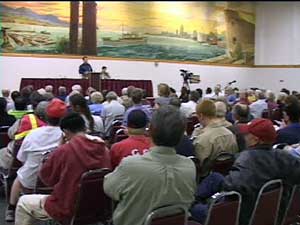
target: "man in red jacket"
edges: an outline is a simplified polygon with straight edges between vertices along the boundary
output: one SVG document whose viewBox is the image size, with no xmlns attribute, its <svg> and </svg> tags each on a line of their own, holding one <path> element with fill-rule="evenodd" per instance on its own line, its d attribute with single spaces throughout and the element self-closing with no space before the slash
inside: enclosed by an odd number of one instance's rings
<svg viewBox="0 0 300 225">
<path fill-rule="evenodd" d="M 61 221 L 72 217 L 77 194 L 79 190 L 78 185 L 82 174 L 89 170 L 101 168 L 111 168 L 109 152 L 101 138 L 85 134 L 85 125 L 84 121 L 78 113 L 72 113 L 62 119 L 60 126 L 65 135 L 65 140 L 67 143 L 62 145 L 55 151 L 51 154 L 40 170 L 40 178 L 46 185 L 55 187 L 51 195 L 25 195 L 20 198 L 17 207 L 16 214 L 15 225 L 32 225 L 35 218 L 36 219 L 42 220 L 53 219 L 59 221 Z"/>
<path fill-rule="evenodd" d="M 117 167 L 123 158 L 133 155 L 142 155 L 147 152 L 148 152 L 150 147 L 152 147 L 151 140 L 149 137 L 145 136 L 146 128 L 148 124 L 148 118 L 145 112 L 141 109 L 137 109 L 132 111 L 128 114 L 127 121 L 127 125 L 129 137 L 122 141 L 114 144 L 111 148 L 110 153 L 112 165 L 113 168 Z"/>
</svg>

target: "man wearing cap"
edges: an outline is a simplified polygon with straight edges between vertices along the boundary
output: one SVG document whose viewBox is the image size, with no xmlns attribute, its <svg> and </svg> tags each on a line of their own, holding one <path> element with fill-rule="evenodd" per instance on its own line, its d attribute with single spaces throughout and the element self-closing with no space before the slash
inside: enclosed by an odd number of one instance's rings
<svg viewBox="0 0 300 225">
<path fill-rule="evenodd" d="M 127 121 L 127 125 L 129 138 L 122 141 L 113 145 L 110 152 L 111 156 L 112 164 L 113 168 L 119 165 L 122 159 L 128 156 L 133 155 L 142 155 L 148 151 L 151 146 L 151 142 L 150 138 L 145 136 L 145 128 L 147 127 L 148 121 L 147 115 L 141 110 L 136 109 L 131 111 L 128 115 Z"/>
<path fill-rule="evenodd" d="M 53 192 L 49 195 L 36 194 L 24 195 L 21 197 L 17 205 L 15 225 L 33 225 L 35 219 L 45 220 L 49 219 L 53 219 L 60 222 L 70 220 L 74 213 L 76 200 L 79 192 L 79 185 L 82 174 L 90 170 L 105 168 L 111 168 L 109 153 L 104 141 L 99 137 L 87 135 L 86 132 L 85 122 L 79 113 L 70 113 L 61 120 L 60 127 L 66 137 L 64 139 L 66 143 L 61 145 L 53 152 L 49 155 L 47 160 L 42 165 L 39 172 L 39 176 L 42 182 L 47 185 L 53 187 Z"/>
<path fill-rule="evenodd" d="M 18 160 L 24 164 L 17 172 L 17 177 L 14 182 L 11 191 L 9 205 L 6 212 L 6 221 L 14 221 L 14 213 L 17 202 L 22 188 L 34 189 L 36 182 L 38 169 L 43 153 L 47 151 L 51 151 L 55 150 L 58 146 L 62 138 L 63 134 L 59 126 L 60 118 L 64 116 L 67 111 L 66 104 L 55 97 L 48 105 L 46 109 L 46 115 L 47 125 L 36 129 L 26 136 L 22 143 L 17 155 Z"/>
<path fill-rule="evenodd" d="M 289 185 L 300 184 L 300 161 L 286 151 L 280 150 L 272 150 L 272 145 L 276 139 L 276 132 L 272 122 L 266 119 L 256 119 L 247 124 L 241 124 L 239 127 L 240 131 L 245 135 L 247 150 L 243 151 L 236 160 L 229 173 L 225 178 L 224 185 L 224 191 L 237 191 L 241 193 L 243 198 L 240 217 L 240 225 L 245 225 L 249 223 L 250 216 L 258 193 L 260 188 L 268 181 L 276 179 L 282 179 L 285 184 Z"/>
</svg>

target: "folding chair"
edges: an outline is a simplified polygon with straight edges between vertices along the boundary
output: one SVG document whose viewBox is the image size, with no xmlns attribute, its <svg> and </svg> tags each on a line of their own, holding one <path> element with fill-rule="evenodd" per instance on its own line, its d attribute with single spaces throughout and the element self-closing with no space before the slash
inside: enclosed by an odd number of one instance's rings
<svg viewBox="0 0 300 225">
<path fill-rule="evenodd" d="M 198 185 L 200 182 L 201 166 L 200 160 L 194 156 L 189 156 L 188 158 L 192 160 L 194 162 L 196 169 L 196 179 Z"/>
<path fill-rule="evenodd" d="M 226 152 L 223 152 L 219 153 L 213 163 L 212 167 L 212 171 L 220 173 L 225 176 L 228 175 L 229 171 L 233 164 L 235 159 L 234 158 L 234 154 Z"/>
<path fill-rule="evenodd" d="M 2 126 L 1 128 L 0 126 L 0 148 L 6 147 L 10 141 L 10 139 L 8 135 L 8 128 L 10 127 L 6 126 Z"/>
<path fill-rule="evenodd" d="M 114 137 L 113 143 L 116 143 L 121 141 L 129 137 L 127 136 L 129 135 L 125 134 L 125 130 L 124 128 L 120 128 L 120 129 L 116 131 L 116 133 Z"/>
<path fill-rule="evenodd" d="M 144 225 L 187 225 L 188 214 L 187 210 L 184 206 L 180 205 L 169 205 L 171 206 L 167 206 L 159 208 L 154 210 L 149 214 L 148 215 L 144 223 Z"/>
<path fill-rule="evenodd" d="M 279 143 L 272 146 L 273 151 L 274 150 L 279 150 L 277 149 L 281 150 L 285 148 L 288 144 L 286 143 Z"/>
<path fill-rule="evenodd" d="M 194 126 L 198 124 L 199 122 L 198 118 L 196 117 L 198 116 L 192 116 L 188 118 L 187 119 L 187 125 L 186 132 L 188 136 L 191 136 L 193 132 L 194 128 Z"/>
<path fill-rule="evenodd" d="M 4 176 L 5 184 L 5 188 L 6 198 L 7 202 L 9 202 L 10 194 L 12 185 L 14 181 L 17 176 L 17 171 L 22 165 L 22 163 L 17 159 L 17 155 L 22 143 L 21 141 L 16 141 L 14 145 L 14 147 L 12 157 L 13 157 L 12 162 L 9 169 L 8 168 L 8 173 Z"/>
<path fill-rule="evenodd" d="M 209 206 L 207 217 L 205 221 L 204 225 L 238 225 L 239 221 L 239 216 L 241 205 L 242 198 L 241 196 L 238 192 L 232 191 L 230 192 L 226 192 L 218 193 L 212 196 L 211 198 L 212 200 Z"/>
<path fill-rule="evenodd" d="M 290 196 L 289 201 L 287 205 L 286 210 L 284 213 L 283 219 L 281 225 L 300 224 L 300 185 L 294 185 Z"/>
<path fill-rule="evenodd" d="M 272 180 L 265 183 L 260 190 L 257 197 L 256 202 L 249 221 L 249 225 L 275 225 L 277 224 L 278 214 L 281 198 L 283 189 L 282 185 L 282 181 L 279 179 L 275 180 Z"/>
<path fill-rule="evenodd" d="M 106 168 L 88 171 L 81 176 L 79 188 L 79 194 L 76 202 L 74 214 L 70 220 L 62 221 L 62 225 L 83 225 L 96 223 L 100 222 L 105 223 L 111 219 L 112 215 L 112 201 L 109 197 L 105 195 L 103 188 L 103 183 L 105 175 L 111 172 L 111 170 Z"/>
<path fill-rule="evenodd" d="M 53 189 L 53 187 L 49 187 L 43 183 L 39 176 L 38 175 L 37 180 L 35 187 L 33 191 L 36 194 L 46 194 L 50 195 L 52 193 Z M 42 164 L 45 163 L 48 158 L 50 153 L 52 152 L 50 151 L 48 151 L 43 153 L 43 156 L 41 160 L 40 167 L 38 168 L 41 168 Z"/>
<path fill-rule="evenodd" d="M 150 103 L 152 108 L 153 106 L 154 108 L 155 102 L 155 98 L 153 97 L 146 97 L 146 101 L 147 99 Z"/>
</svg>

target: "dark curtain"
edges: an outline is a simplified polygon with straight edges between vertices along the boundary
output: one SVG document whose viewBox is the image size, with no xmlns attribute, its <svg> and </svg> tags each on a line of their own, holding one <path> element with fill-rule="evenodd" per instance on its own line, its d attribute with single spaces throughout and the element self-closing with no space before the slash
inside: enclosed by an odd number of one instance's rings
<svg viewBox="0 0 300 225">
<path fill-rule="evenodd" d="M 71 92 L 71 87 L 76 84 L 80 84 L 83 89 L 83 93 L 85 93 L 88 87 L 88 80 L 82 79 L 52 79 L 22 78 L 20 86 L 20 89 L 28 85 L 33 85 L 34 89 L 36 90 L 42 88 L 43 88 L 47 85 L 53 85 L 54 89 L 54 94 L 57 95 L 59 85 L 60 86 L 65 86 L 67 89 L 67 93 Z M 107 80 L 102 80 L 101 83 L 101 89 L 104 90 L 115 91 L 120 97 L 122 88 L 132 85 L 136 87 L 141 88 L 146 90 L 149 97 L 153 96 L 153 90 L 152 81 L 150 80 L 126 80 L 111 79 Z"/>
</svg>

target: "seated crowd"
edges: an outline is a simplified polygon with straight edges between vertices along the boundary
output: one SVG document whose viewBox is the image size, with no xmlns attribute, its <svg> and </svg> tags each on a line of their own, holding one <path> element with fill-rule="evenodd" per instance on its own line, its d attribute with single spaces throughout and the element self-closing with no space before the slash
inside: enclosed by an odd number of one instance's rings
<svg viewBox="0 0 300 225">
<path fill-rule="evenodd" d="M 300 184 L 300 94 L 283 89 L 277 96 L 270 90 L 240 90 L 227 86 L 223 92 L 220 84 L 213 88 L 208 87 L 204 94 L 201 89 L 191 91 L 183 87 L 180 95 L 165 83 L 160 83 L 158 87 L 158 98 L 146 98 L 145 90 L 131 86 L 123 88 L 121 97 L 113 91 L 104 90 L 100 92 L 90 87 L 84 95 L 81 85 L 74 85 L 69 94 L 66 87 L 59 87 L 55 96 L 52 84 L 37 90 L 30 86 L 25 87 L 20 91 L 2 90 L 0 101 L 0 127 L 6 130 L 11 142 L 0 148 L 0 165 L 2 177 L 7 176 L 16 160 L 20 162 L 7 197 L 6 221 L 10 222 L 15 221 L 15 225 L 31 225 L 36 220 L 54 220 L 60 222 L 69 220 L 74 213 L 74 206 L 78 195 L 80 179 L 83 173 L 94 169 L 107 168 L 112 171 L 104 177 L 103 190 L 116 204 L 112 216 L 112 225 L 143 225 L 147 216 L 152 210 L 169 205 L 180 204 L 190 211 L 189 219 L 203 224 L 207 217 L 210 198 L 216 193 L 224 191 L 237 191 L 243 196 L 239 220 L 239 225 L 248 225 L 258 192 L 267 181 L 281 178 L 286 185 Z M 223 153 L 233 156 L 234 161 L 229 170 L 224 175 L 213 170 L 216 159 Z M 38 180 L 54 190 L 47 194 L 41 194 L 34 192 Z M 287 147 L 279 151 L 272 146 L 283 142 Z M 282 218 L 282 208 L 279 213 Z"/>
</svg>

